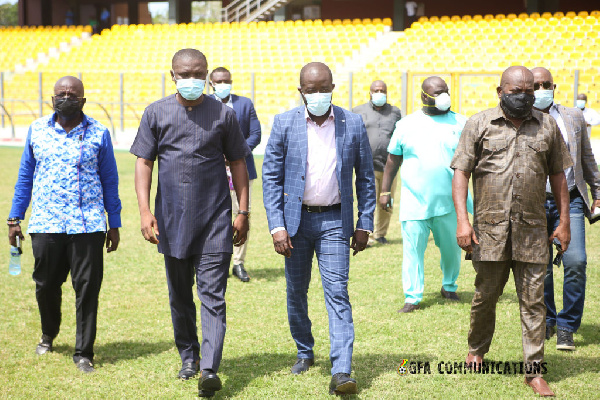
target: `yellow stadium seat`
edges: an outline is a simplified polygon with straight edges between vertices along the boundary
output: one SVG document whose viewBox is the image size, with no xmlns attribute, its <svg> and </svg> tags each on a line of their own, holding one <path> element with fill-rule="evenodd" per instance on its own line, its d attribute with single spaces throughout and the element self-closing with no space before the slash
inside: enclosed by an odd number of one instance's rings
<svg viewBox="0 0 600 400">
<path fill-rule="evenodd" d="M 335 19 L 332 21 L 332 25 L 341 25 L 342 23 L 343 22 L 339 19 Z"/>
<path fill-rule="evenodd" d="M 492 20 L 494 19 L 494 15 L 490 14 L 485 14 L 487 15 L 484 15 L 483 19 L 486 20 Z"/>
<path fill-rule="evenodd" d="M 352 20 L 348 19 L 343 19 L 342 22 L 343 25 L 348 25 L 352 24 Z"/>
<path fill-rule="evenodd" d="M 455 22 L 460 21 L 461 21 L 461 17 L 457 15 L 453 15 L 452 17 L 451 15 L 451 21 Z"/>
<path fill-rule="evenodd" d="M 419 22 L 426 22 L 428 21 L 428 17 L 423 16 L 419 18 L 418 21 Z"/>
<path fill-rule="evenodd" d="M 356 18 L 352 20 L 352 24 L 356 25 L 361 24 L 363 23 L 361 19 L 360 18 Z"/>
<path fill-rule="evenodd" d="M 517 19 L 517 15 L 513 13 L 511 13 L 507 15 L 506 18 L 510 20 L 514 20 Z"/>
<path fill-rule="evenodd" d="M 543 12 L 541 16 L 541 18 L 548 19 L 553 17 L 552 13 L 548 12 Z"/>
<path fill-rule="evenodd" d="M 483 19 L 484 18 L 480 15 L 474 15 L 472 18 L 473 21 L 479 21 Z"/>
<path fill-rule="evenodd" d="M 557 11 L 559 12 L 555 12 L 554 15 L 555 18 L 563 18 L 565 16 L 563 12 Z"/>
<path fill-rule="evenodd" d="M 463 20 L 461 21 L 471 21 L 472 19 L 473 18 L 469 15 L 463 15 L 461 19 Z"/>
<path fill-rule="evenodd" d="M 495 19 L 499 20 L 506 19 L 506 15 L 504 14 L 497 14 L 495 17 Z"/>
<path fill-rule="evenodd" d="M 572 11 L 570 11 L 565 14 L 565 17 L 572 18 L 576 17 L 577 15 L 578 14 Z"/>
<path fill-rule="evenodd" d="M 590 12 L 590 16 L 599 17 L 600 17 L 600 11 L 598 10 L 594 10 Z"/>
<path fill-rule="evenodd" d="M 540 18 L 540 14 L 536 12 L 529 14 L 529 18 L 533 19 L 537 19 Z"/>
<path fill-rule="evenodd" d="M 382 23 L 385 26 L 392 26 L 393 24 L 393 22 L 391 18 L 383 18 Z"/>
<path fill-rule="evenodd" d="M 436 16 L 431 16 L 433 17 L 429 17 L 429 21 L 431 22 L 435 22 L 439 21 L 439 18 Z"/>
<path fill-rule="evenodd" d="M 440 21 L 443 22 L 445 22 L 450 21 L 450 17 L 448 16 L 442 16 L 441 18 L 440 16 Z"/>
</svg>

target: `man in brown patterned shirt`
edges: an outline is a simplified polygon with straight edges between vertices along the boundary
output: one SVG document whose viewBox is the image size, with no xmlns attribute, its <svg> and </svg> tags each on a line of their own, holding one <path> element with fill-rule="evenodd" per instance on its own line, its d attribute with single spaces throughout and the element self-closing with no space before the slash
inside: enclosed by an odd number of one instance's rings
<svg viewBox="0 0 600 400">
<path fill-rule="evenodd" d="M 526 67 L 514 66 L 504 71 L 497 92 L 501 103 L 496 107 L 476 114 L 467 121 L 451 164 L 455 172 L 453 180 L 453 197 L 457 214 L 457 239 L 459 246 L 472 255 L 474 268 L 476 272 L 475 291 L 471 309 L 471 323 L 468 340 L 470 349 L 465 363 L 479 368 L 491 343 L 495 327 L 496 304 L 512 269 L 521 313 L 525 381 L 535 392 L 545 397 L 554 395 L 542 377 L 545 330 L 544 280 L 549 254 L 549 241 L 546 229 L 545 201 L 546 195 L 545 188 L 548 175 L 560 213 L 560 223 L 550 237 L 550 241 L 556 239 L 565 251 L 570 242 L 569 197 L 564 171 L 572 162 L 555 120 L 548 115 L 532 109 L 534 98 L 534 76 Z M 472 172 L 473 176 L 474 204 L 473 227 L 468 220 L 466 204 L 468 182 Z"/>
</svg>

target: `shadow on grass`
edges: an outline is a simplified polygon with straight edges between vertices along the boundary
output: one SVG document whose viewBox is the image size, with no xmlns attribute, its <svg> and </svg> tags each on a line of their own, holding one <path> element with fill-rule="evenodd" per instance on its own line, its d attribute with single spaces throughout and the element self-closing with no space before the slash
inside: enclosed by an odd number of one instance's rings
<svg viewBox="0 0 600 400">
<path fill-rule="evenodd" d="M 294 376 L 288 371 L 296 360 L 295 354 L 272 353 L 274 354 L 253 354 L 237 358 L 225 360 L 221 367 L 220 372 L 228 376 L 228 381 L 220 392 L 216 394 L 215 398 L 229 398 L 234 397 L 240 393 L 256 379 L 278 373 L 287 374 L 290 381 L 303 378 Z M 432 370 L 437 367 L 434 356 L 427 354 L 400 354 L 386 353 L 384 354 L 376 354 L 354 355 L 352 364 L 355 369 L 353 376 L 358 382 L 359 396 L 362 391 L 370 388 L 380 375 L 396 372 L 403 359 L 411 361 L 431 362 L 432 374 L 437 372 Z M 329 360 L 316 360 L 314 368 L 329 379 L 331 375 L 330 369 L 331 365 Z M 343 398 L 357 398 L 357 396 L 347 396 Z M 328 389 L 324 386 L 323 391 Z"/>
<path fill-rule="evenodd" d="M 112 342 L 94 346 L 95 359 L 93 360 L 98 364 L 113 364 L 119 361 L 134 359 L 162 353 L 171 350 L 175 347 L 174 341 L 148 342 L 123 341 L 119 342 Z M 75 350 L 73 346 L 64 345 L 54 347 L 55 352 L 71 357 Z"/>
<path fill-rule="evenodd" d="M 264 281 L 276 281 L 281 279 L 285 277 L 285 273 L 284 268 L 282 263 L 281 267 L 275 268 L 249 268 L 247 269 L 249 276 L 253 279 Z"/>
</svg>

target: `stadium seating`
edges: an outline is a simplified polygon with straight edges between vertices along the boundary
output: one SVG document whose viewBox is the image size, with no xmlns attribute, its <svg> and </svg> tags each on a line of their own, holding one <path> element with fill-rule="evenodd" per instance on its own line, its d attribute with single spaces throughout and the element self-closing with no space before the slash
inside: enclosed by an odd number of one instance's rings
<svg viewBox="0 0 600 400">
<path fill-rule="evenodd" d="M 511 65 L 523 65 L 527 67 L 544 66 L 552 71 L 557 86 L 556 97 L 558 102 L 567 105 L 573 105 L 573 87 L 575 69 L 580 71 L 579 93 L 588 93 L 588 101 L 591 108 L 600 109 L 600 12 L 594 11 L 589 13 L 580 13 L 529 15 L 464 16 L 459 20 L 434 17 L 422 17 L 399 36 L 396 43 L 354 76 L 353 106 L 366 101 L 365 93 L 373 79 L 384 79 L 393 90 L 392 99 L 399 100 L 400 71 L 413 71 L 411 77 L 416 77 L 409 91 L 410 102 L 409 113 L 419 107 L 419 83 L 425 77 L 434 73 L 446 77 L 449 85 L 461 87 L 451 89 L 453 96 L 453 109 L 469 116 L 485 108 L 496 105 L 498 100 L 495 92 L 501 71 Z M 450 72 L 454 72 L 457 79 L 450 79 Z"/>
<path fill-rule="evenodd" d="M 135 128 L 146 104 L 175 91 L 168 72 L 173 52 L 184 47 L 200 48 L 208 56 L 209 68 L 225 66 L 233 72 L 234 92 L 248 96 L 254 75 L 255 102 L 259 119 L 268 129 L 273 115 L 299 102 L 297 91 L 299 68 L 309 61 L 324 61 L 333 68 L 336 87 L 333 100 L 344 107 L 348 106 L 349 89 L 348 72 L 334 72 L 353 70 L 352 106 L 367 102 L 370 83 L 376 78 L 387 81 L 390 101 L 400 105 L 402 72 L 408 71 L 408 112 L 419 108 L 420 83 L 427 76 L 436 74 L 445 78 L 451 88 L 454 110 L 469 115 L 497 104 L 496 88 L 501 71 L 510 65 L 545 66 L 553 72 L 557 85 L 556 100 L 567 105 L 573 105 L 574 70 L 580 70 L 579 92 L 587 93 L 590 107 L 600 109 L 600 11 L 574 13 L 511 14 L 422 17 L 402 33 L 387 33 L 392 23 L 390 19 L 337 20 L 159 25 L 116 25 L 45 64 L 40 64 L 37 70 L 14 76 L 5 83 L 5 98 L 28 100 L 9 104 L 18 124 L 27 126 L 39 112 L 38 94 L 39 72 L 43 72 L 43 111 L 49 111 L 53 83 L 60 75 L 68 74 L 81 75 L 86 86 L 87 111 L 108 125 L 104 110 L 112 116 L 115 127 L 119 127 L 121 84 L 123 88 L 125 127 Z M 33 48 L 28 54 L 55 46 L 62 37 L 46 37 L 41 34 L 59 33 L 67 28 L 20 29 L 13 40 Z M 379 48 L 375 45 L 386 35 L 393 42 L 391 46 Z M 377 48 L 377 52 L 364 59 L 359 58 L 369 48 Z M 0 36 L 9 33 L 0 29 Z"/>
<path fill-rule="evenodd" d="M 23 92 L 23 84 L 29 89 L 38 88 L 38 72 L 44 72 L 43 97 L 48 100 L 52 93 L 52 84 L 58 75 L 82 73 L 90 108 L 92 101 L 101 102 L 112 111 L 120 107 L 116 105 L 120 100 L 120 73 L 123 73 L 124 101 L 128 103 L 125 111 L 127 119 L 126 127 L 136 127 L 146 105 L 162 96 L 163 84 L 167 95 L 175 91 L 169 75 L 172 55 L 181 48 L 190 47 L 201 49 L 207 56 L 210 68 L 225 66 L 233 72 L 234 92 L 249 96 L 251 75 L 255 73 L 256 107 L 260 120 L 267 124 L 273 115 L 289 107 L 297 96 L 298 70 L 309 61 L 323 61 L 334 68 L 343 63 L 357 51 L 388 29 L 391 24 L 391 19 L 371 21 L 353 20 L 335 21 L 304 21 L 159 25 L 115 25 L 59 58 L 40 65 L 37 71 L 16 77 L 7 84 L 6 98 L 16 98 L 30 92 L 29 100 L 37 99 L 36 90 Z M 24 109 L 20 120 L 26 120 L 31 113 Z"/>
<path fill-rule="evenodd" d="M 0 55 L 0 71 L 10 71 L 14 70 L 16 65 L 26 63 L 28 59 L 34 59 L 38 57 L 39 53 L 46 54 L 52 46 L 58 49 L 60 42 L 70 43 L 73 37 L 81 37 L 83 32 L 91 32 L 91 27 L 76 26 L 48 27 L 8 27 L 0 26 Z"/>
</svg>

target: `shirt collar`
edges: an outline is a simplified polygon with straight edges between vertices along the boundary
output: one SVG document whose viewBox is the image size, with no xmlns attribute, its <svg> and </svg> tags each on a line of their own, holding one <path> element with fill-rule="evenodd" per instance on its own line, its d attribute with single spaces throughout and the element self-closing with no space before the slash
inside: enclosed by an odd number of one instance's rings
<svg viewBox="0 0 600 400">
<path fill-rule="evenodd" d="M 491 116 L 491 120 L 493 121 L 501 118 L 507 120 L 509 120 L 506 116 L 499 103 L 493 110 L 494 110 Z M 534 118 L 541 124 L 542 124 L 543 120 L 543 112 L 532 109 L 532 111 L 531 115 L 524 119 L 524 121 Z"/>
<path fill-rule="evenodd" d="M 336 119 L 335 118 L 333 110 L 333 105 L 331 105 L 330 108 L 329 114 L 325 122 L 322 126 L 329 122 L 328 121 Z M 306 105 L 305 107 L 305 117 L 308 122 L 310 122 L 314 123 L 310 117 L 307 110 Z"/>
<path fill-rule="evenodd" d="M 215 94 L 213 94 L 214 98 L 216 99 L 222 103 L 227 105 L 231 105 L 232 107 L 232 94 L 229 95 L 229 101 L 228 99 L 227 103 L 223 103 L 221 98 L 220 98 Z"/>
<path fill-rule="evenodd" d="M 53 127 L 57 124 L 57 120 L 58 116 L 56 112 L 53 112 L 48 121 L 48 126 Z M 80 126 L 87 128 L 87 127 L 90 123 L 89 119 L 88 118 L 85 113 L 82 112 L 83 117 L 81 123 L 77 125 L 74 129 L 78 128 Z"/>
</svg>

